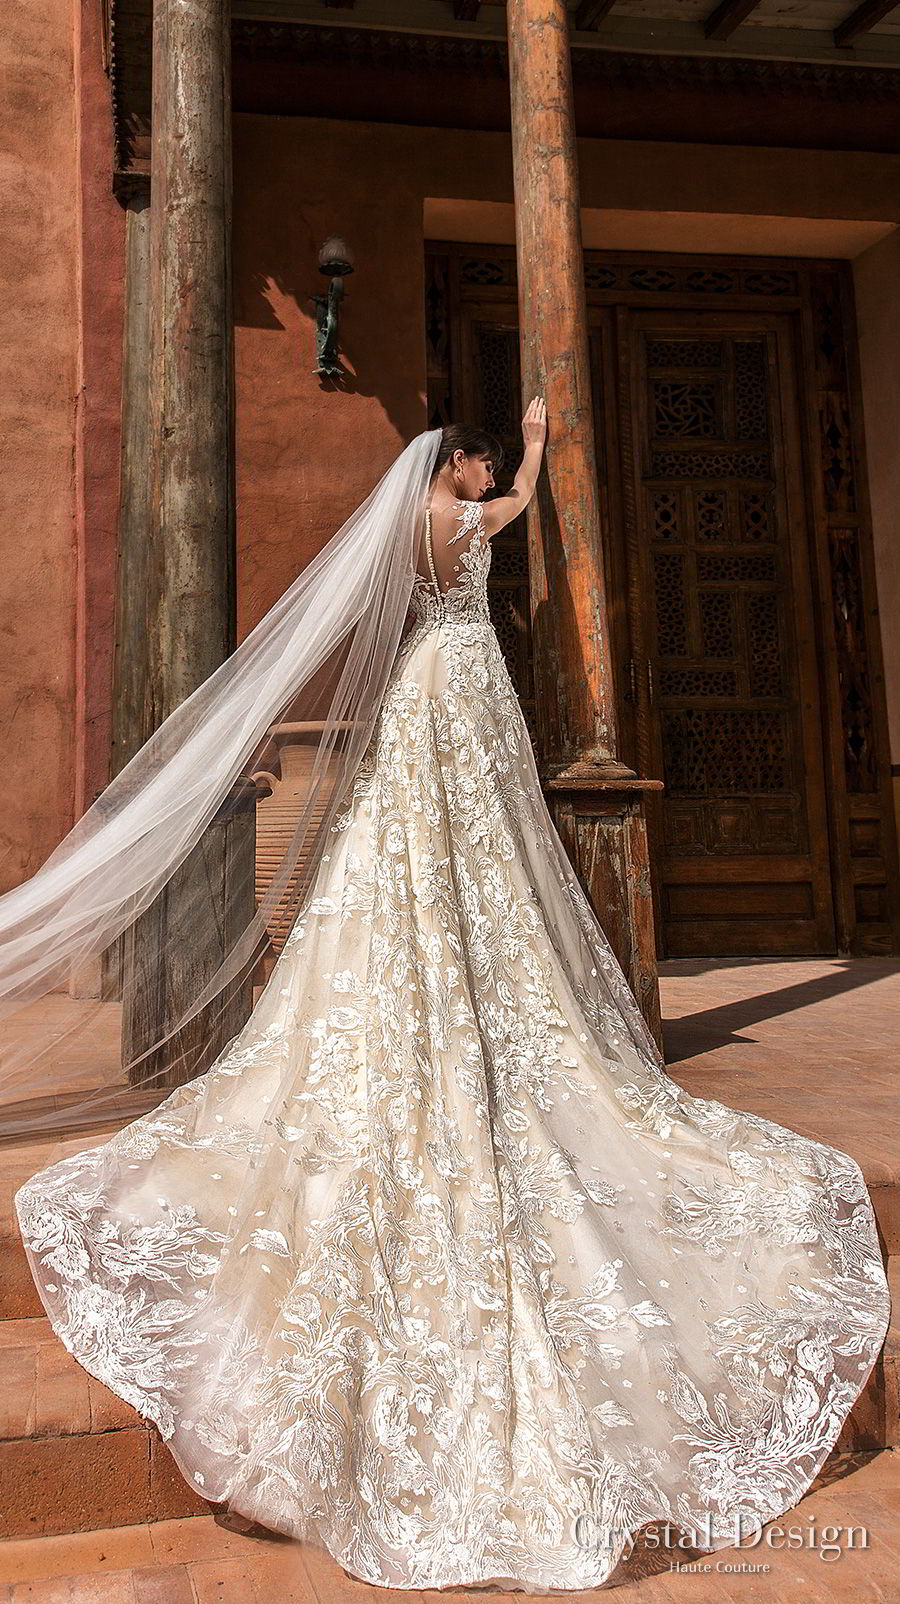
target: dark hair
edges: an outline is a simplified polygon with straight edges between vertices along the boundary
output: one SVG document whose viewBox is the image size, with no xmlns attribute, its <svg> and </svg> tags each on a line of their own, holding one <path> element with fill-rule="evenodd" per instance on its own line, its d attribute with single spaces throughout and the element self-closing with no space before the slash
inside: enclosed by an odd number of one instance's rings
<svg viewBox="0 0 900 1604">
<path fill-rule="evenodd" d="M 461 425 L 452 425 L 442 428 L 442 438 L 434 470 L 435 474 L 449 461 L 455 451 L 460 450 L 467 456 L 476 456 L 490 460 L 495 471 L 501 466 L 503 458 L 503 449 L 499 441 L 490 433 L 477 427 Z"/>
</svg>

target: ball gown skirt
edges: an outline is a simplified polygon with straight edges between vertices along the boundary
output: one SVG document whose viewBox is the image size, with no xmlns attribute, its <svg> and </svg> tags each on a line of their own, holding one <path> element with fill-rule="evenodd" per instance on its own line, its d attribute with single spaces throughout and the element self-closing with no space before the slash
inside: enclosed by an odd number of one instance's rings
<svg viewBox="0 0 900 1604">
<path fill-rule="evenodd" d="M 871 1205 L 859 1166 L 848 1154 L 716 1101 L 690 1096 L 671 1080 L 545 809 L 529 737 L 487 609 L 488 541 L 476 506 L 457 584 L 444 594 L 421 575 L 413 588 L 414 627 L 401 644 L 370 745 L 333 829 L 308 899 L 251 1018 L 210 1069 L 102 1144 L 48 1166 L 22 1186 L 15 1201 L 32 1272 L 53 1328 L 83 1367 L 158 1427 L 186 1480 L 208 1500 L 329 1551 L 352 1575 L 379 1586 L 412 1589 L 491 1582 L 533 1590 L 590 1588 L 605 1581 L 643 1523 L 665 1520 L 710 1553 L 794 1507 L 816 1476 L 873 1367 L 889 1326 L 890 1302 Z"/>
</svg>

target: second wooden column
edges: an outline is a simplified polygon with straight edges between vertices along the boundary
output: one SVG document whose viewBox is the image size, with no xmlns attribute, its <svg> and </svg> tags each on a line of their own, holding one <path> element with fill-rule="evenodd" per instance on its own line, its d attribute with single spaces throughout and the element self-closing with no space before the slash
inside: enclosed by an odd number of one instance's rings
<svg viewBox="0 0 900 1604">
<path fill-rule="evenodd" d="M 507 17 L 523 403 L 541 393 L 547 404 L 549 430 L 545 462 L 528 514 L 535 687 L 543 779 L 555 823 L 654 1035 L 661 1035 L 652 905 L 643 794 L 661 782 L 638 779 L 619 755 L 607 579 L 597 475 L 567 10 L 565 0 L 507 0 Z"/>
</svg>

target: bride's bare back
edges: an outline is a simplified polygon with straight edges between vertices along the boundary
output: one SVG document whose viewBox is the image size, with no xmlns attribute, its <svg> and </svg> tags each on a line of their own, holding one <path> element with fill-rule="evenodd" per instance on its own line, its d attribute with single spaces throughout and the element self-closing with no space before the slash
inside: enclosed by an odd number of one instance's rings
<svg viewBox="0 0 900 1604">
<path fill-rule="evenodd" d="M 546 432 L 546 408 L 542 398 L 536 396 L 526 409 L 522 425 L 524 450 L 522 460 L 511 487 L 505 494 L 486 501 L 447 499 L 448 489 L 452 497 L 450 464 L 445 464 L 437 478 L 433 491 L 438 504 L 430 506 L 431 548 L 438 588 L 444 594 L 458 582 L 463 570 L 463 558 L 482 527 L 487 540 L 520 514 L 533 494 L 541 460 Z M 433 582 L 428 556 L 426 533 L 424 529 L 417 560 L 417 572 Z M 492 485 L 493 464 L 482 458 L 487 465 L 488 485 Z M 465 462 L 465 453 L 459 449 L 453 456 Z M 463 471 L 457 463 L 457 475 Z"/>
<path fill-rule="evenodd" d="M 432 556 L 439 589 L 444 593 L 458 583 L 462 569 L 462 553 L 467 551 L 482 521 L 481 503 L 461 501 L 429 510 L 430 520 Z M 426 534 L 424 530 L 417 563 L 417 571 L 430 581 L 433 577 L 429 566 L 426 544 Z"/>
</svg>

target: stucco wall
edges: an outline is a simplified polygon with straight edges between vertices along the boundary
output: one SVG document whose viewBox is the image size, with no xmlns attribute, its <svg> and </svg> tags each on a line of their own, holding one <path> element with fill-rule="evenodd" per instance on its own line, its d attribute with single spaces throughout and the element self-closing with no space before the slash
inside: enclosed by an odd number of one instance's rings
<svg viewBox="0 0 900 1604">
<path fill-rule="evenodd" d="M 78 577 L 76 647 L 75 772 L 74 812 L 77 818 L 108 783 L 111 718 L 120 437 L 125 214 L 112 191 L 112 117 L 108 81 L 103 66 L 99 0 L 80 0 L 75 58 L 76 80 L 78 177 L 75 195 L 79 262 L 77 412 L 75 447 Z"/>
<path fill-rule="evenodd" d="M 407 130 L 359 130 L 351 125 L 319 125 L 295 119 L 238 118 L 235 133 L 235 284 L 239 581 L 239 633 L 245 633 L 365 496 L 408 438 L 425 426 L 424 265 L 422 242 L 422 170 Z M 334 231 L 344 234 L 355 254 L 356 270 L 348 279 L 341 317 L 342 360 L 351 372 L 344 386 L 316 377 L 313 296 L 328 288 L 316 265 L 319 248 Z"/>
<path fill-rule="evenodd" d="M 6 672 L 0 678 L 0 725 L 3 731 L 4 805 L 0 814 L 0 875 L 5 888 L 39 865 L 71 815 L 74 791 L 74 646 L 75 578 L 73 441 L 76 364 L 75 106 L 71 0 L 17 1 L 6 8 L 0 42 L 4 137 L 0 165 L 3 225 L 0 235 L 0 465 L 0 521 L 4 554 L 0 569 L 0 611 Z"/>
<path fill-rule="evenodd" d="M 0 727 L 3 733 L 2 794 L 0 801 L 0 890 L 17 883 L 39 865 L 106 779 L 119 396 L 121 213 L 111 194 L 108 92 L 100 55 L 99 5 L 77 0 L 9 0 L 0 32 L 2 152 L 0 156 L 0 283 L 0 525 L 4 552 L 0 570 Z"/>
</svg>

